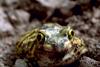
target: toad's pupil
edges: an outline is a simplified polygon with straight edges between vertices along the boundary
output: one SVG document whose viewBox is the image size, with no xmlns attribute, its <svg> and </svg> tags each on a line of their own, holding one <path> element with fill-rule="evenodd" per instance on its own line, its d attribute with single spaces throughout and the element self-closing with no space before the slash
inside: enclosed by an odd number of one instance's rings
<svg viewBox="0 0 100 67">
<path fill-rule="evenodd" d="M 71 31 L 71 35 L 74 36 L 74 31 Z"/>
</svg>

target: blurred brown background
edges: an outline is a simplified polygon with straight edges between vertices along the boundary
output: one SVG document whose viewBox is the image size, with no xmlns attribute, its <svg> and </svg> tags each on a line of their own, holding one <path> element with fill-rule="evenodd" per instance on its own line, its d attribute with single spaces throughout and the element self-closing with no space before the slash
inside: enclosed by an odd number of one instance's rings
<svg viewBox="0 0 100 67">
<path fill-rule="evenodd" d="M 0 0 L 0 67 L 12 67 L 14 56 L 14 50 L 15 44 L 18 38 L 23 34 L 28 31 L 33 29 L 35 27 L 41 26 L 42 24 L 50 22 L 55 23 L 55 22 L 61 25 L 68 25 L 72 27 L 75 31 L 75 33 L 79 36 L 84 39 L 89 51 L 86 55 L 87 56 L 83 56 L 79 61 L 80 63 L 75 67 L 100 67 L 100 0 Z M 20 67 L 24 67 L 23 66 L 24 65 L 20 66 Z M 27 67 L 28 66 L 24 66 L 25 67 Z"/>
</svg>

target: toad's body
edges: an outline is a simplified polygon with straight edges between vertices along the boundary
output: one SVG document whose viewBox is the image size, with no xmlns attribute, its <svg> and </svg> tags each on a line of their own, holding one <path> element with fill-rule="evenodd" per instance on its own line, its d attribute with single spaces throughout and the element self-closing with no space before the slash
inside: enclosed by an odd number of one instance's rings
<svg viewBox="0 0 100 67">
<path fill-rule="evenodd" d="M 46 67 L 51 66 L 49 67 L 53 66 L 57 66 L 65 64 L 69 64 L 73 62 L 78 59 L 81 55 L 85 53 L 87 50 L 85 46 L 85 45 L 82 40 L 75 36 L 73 30 L 69 27 L 61 26 L 57 24 L 53 24 L 49 23 L 50 24 L 45 24 L 40 28 L 34 29 L 33 31 L 29 32 L 21 38 L 18 42 L 16 46 L 17 50 L 17 55 L 21 57 L 22 58 L 32 59 L 34 58 L 38 64 L 42 67 Z"/>
</svg>

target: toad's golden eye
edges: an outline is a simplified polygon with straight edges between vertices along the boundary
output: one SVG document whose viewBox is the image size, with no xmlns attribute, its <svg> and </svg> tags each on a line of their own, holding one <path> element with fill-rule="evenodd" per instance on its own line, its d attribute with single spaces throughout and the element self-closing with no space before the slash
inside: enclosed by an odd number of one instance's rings
<svg viewBox="0 0 100 67">
<path fill-rule="evenodd" d="M 68 31 L 68 38 L 71 39 L 72 39 L 72 38 L 75 34 L 73 30 L 72 29 Z"/>
<path fill-rule="evenodd" d="M 44 39 L 45 36 L 44 33 L 40 32 L 39 31 L 37 38 L 39 42 L 44 41 L 45 37 Z"/>
<path fill-rule="evenodd" d="M 75 34 L 73 30 L 69 27 L 66 27 L 64 28 L 60 31 L 62 35 L 63 35 L 68 37 L 68 39 L 72 39 L 72 38 Z"/>
</svg>

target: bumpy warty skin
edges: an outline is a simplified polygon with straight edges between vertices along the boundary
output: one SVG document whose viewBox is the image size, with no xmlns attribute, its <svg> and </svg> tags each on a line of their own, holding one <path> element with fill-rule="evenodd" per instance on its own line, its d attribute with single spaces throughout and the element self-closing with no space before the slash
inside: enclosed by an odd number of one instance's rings
<svg viewBox="0 0 100 67">
<path fill-rule="evenodd" d="M 81 56 L 82 55 L 87 52 L 87 50 L 86 46 L 83 41 L 83 40 L 76 36 L 73 31 L 69 26 L 60 26 L 59 24 L 53 23 L 55 24 L 49 23 L 48 24 L 44 24 L 42 27 L 35 29 L 34 30 L 29 32 L 22 37 L 18 42 L 16 48 L 17 46 L 17 50 L 18 56 L 24 57 L 23 56 L 28 59 L 33 58 L 37 61 L 36 62 L 41 66 L 39 67 L 57 66 L 67 64 L 69 64 L 80 58 Z"/>
</svg>

